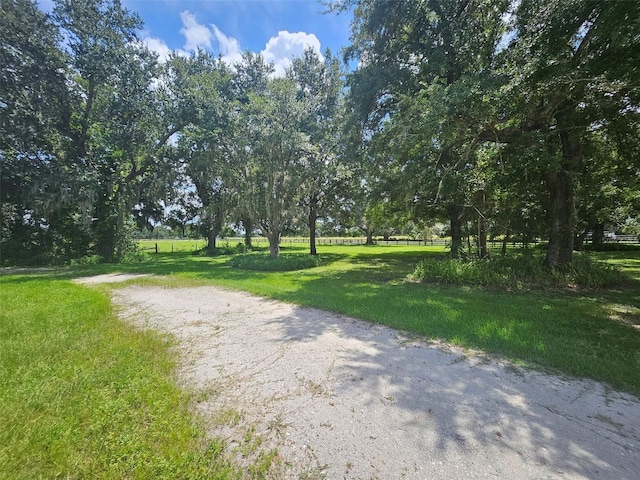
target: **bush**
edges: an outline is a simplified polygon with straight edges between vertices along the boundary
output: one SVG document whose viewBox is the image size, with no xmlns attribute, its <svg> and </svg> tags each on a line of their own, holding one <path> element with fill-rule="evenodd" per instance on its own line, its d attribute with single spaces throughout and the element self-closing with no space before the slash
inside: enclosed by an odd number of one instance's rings
<svg viewBox="0 0 640 480">
<path fill-rule="evenodd" d="M 543 266 L 544 256 L 530 252 L 525 252 L 520 254 L 494 258 L 487 260 L 469 259 L 426 259 L 420 262 L 411 276 L 415 280 L 423 282 L 500 288 L 507 289 L 518 289 L 534 287 L 553 288 L 575 285 L 586 287 L 608 287 L 626 282 L 628 279 L 615 267 L 606 263 L 594 260 L 587 255 L 575 254 L 573 263 L 558 269 L 549 269 Z"/>
<path fill-rule="evenodd" d="M 640 245 L 633 244 L 617 243 L 609 242 L 605 242 L 599 245 L 593 244 L 584 244 L 581 248 L 585 251 L 640 251 Z"/>
<path fill-rule="evenodd" d="M 569 283 L 587 287 L 609 287 L 619 285 L 630 280 L 618 268 L 605 262 L 596 260 L 585 254 L 574 254 L 574 260 L 572 264 L 565 267 L 562 273 Z"/>
<path fill-rule="evenodd" d="M 238 242 L 234 247 L 230 246 L 227 241 L 224 245 L 213 247 L 206 246 L 200 250 L 195 252 L 195 255 L 206 256 L 214 256 L 229 255 L 233 255 L 241 253 L 245 253 L 247 249 L 244 243 Z"/>
<path fill-rule="evenodd" d="M 70 266 L 98 265 L 97 264 L 103 263 L 103 258 L 98 255 L 87 255 L 80 258 L 70 260 Z"/>
<path fill-rule="evenodd" d="M 127 251 L 119 263 L 126 264 L 134 264 L 141 263 L 145 262 L 149 260 L 149 255 L 146 253 L 137 249 L 133 250 Z"/>
<path fill-rule="evenodd" d="M 246 270 L 269 271 L 291 271 L 311 268 L 320 265 L 320 257 L 307 254 L 283 254 L 278 257 L 274 258 L 267 254 L 245 254 L 243 255 L 238 255 L 230 259 L 228 263 L 232 267 Z"/>
</svg>

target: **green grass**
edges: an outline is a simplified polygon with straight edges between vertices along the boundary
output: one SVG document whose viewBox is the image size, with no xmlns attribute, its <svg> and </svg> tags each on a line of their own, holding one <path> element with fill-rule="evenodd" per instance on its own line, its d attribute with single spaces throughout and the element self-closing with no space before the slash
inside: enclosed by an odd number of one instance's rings
<svg viewBox="0 0 640 480">
<path fill-rule="evenodd" d="M 536 289 L 540 290 L 572 287 L 602 288 L 622 286 L 629 282 L 629 278 L 613 264 L 594 259 L 591 255 L 576 251 L 572 264 L 561 269 L 551 270 L 543 266 L 544 253 L 531 250 L 503 256 L 497 255 L 490 259 L 425 259 L 419 262 L 411 277 L 415 280 L 430 283 L 477 286 L 495 289 Z"/>
<path fill-rule="evenodd" d="M 431 338 L 505 357 L 520 364 L 547 368 L 560 373 L 602 380 L 618 388 L 640 396 L 640 252 L 604 252 L 589 254 L 615 265 L 635 280 L 614 289 L 497 291 L 481 288 L 415 283 L 406 279 L 422 259 L 441 256 L 443 247 L 391 246 L 320 246 L 321 266 L 298 271 L 270 272 L 236 269 L 228 265 L 230 256 L 205 257 L 186 251 L 153 255 L 144 263 L 125 265 L 90 265 L 43 271 L 37 274 L 1 278 L 0 370 L 0 477 L 30 478 L 62 476 L 99 477 L 140 477 L 223 478 L 235 472 L 220 456 L 220 443 L 206 443 L 189 418 L 188 403 L 172 382 L 173 363 L 163 338 L 130 330 L 113 317 L 104 294 L 63 281 L 73 277 L 116 271 L 159 275 L 140 279 L 136 283 L 175 286 L 215 285 L 249 292 L 289 302 L 336 311 Z M 284 253 L 305 253 L 304 247 L 284 247 Z M 258 462 L 254 467 L 262 472 L 266 467 Z"/>
<path fill-rule="evenodd" d="M 203 238 L 198 240 L 188 239 L 173 240 L 167 239 L 162 239 L 158 240 L 140 240 L 138 243 L 139 248 L 144 252 L 150 254 L 154 254 L 156 245 L 157 245 L 159 254 L 160 253 L 194 252 L 206 246 L 206 242 Z"/>
<path fill-rule="evenodd" d="M 273 272 L 280 271 L 292 271 L 310 268 L 318 266 L 321 262 L 320 257 L 297 253 L 291 254 L 283 254 L 273 259 L 269 254 L 253 253 L 233 256 L 228 262 L 228 265 L 235 268 L 246 270 L 252 270 Z"/>
<path fill-rule="evenodd" d="M 244 271 L 230 267 L 227 263 L 230 257 L 198 257 L 187 253 L 161 254 L 143 264 L 112 267 L 125 271 L 135 271 L 171 276 L 171 280 L 147 279 L 140 282 L 179 285 L 215 285 L 242 290 L 280 300 L 339 312 L 465 347 L 503 356 L 515 362 L 550 368 L 558 372 L 605 381 L 618 388 L 640 395 L 640 287 L 640 252 L 607 252 L 592 255 L 610 262 L 635 279 L 633 283 L 610 290 L 592 289 L 574 292 L 562 290 L 504 292 L 471 287 L 419 284 L 406 280 L 423 258 L 442 256 L 443 247 L 405 246 L 322 246 L 318 248 L 323 265 L 310 269 L 290 272 Z M 304 246 L 283 248 L 285 253 L 304 252 Z M 85 274 L 96 272 L 95 268 L 86 267 Z M 80 274 L 81 269 L 66 274 Z"/>
<path fill-rule="evenodd" d="M 206 441 L 189 410 L 188 396 L 177 388 L 173 378 L 175 363 L 166 338 L 134 330 L 117 320 L 112 313 L 108 295 L 64 281 L 13 276 L 0 278 L 0 445 L 0 479 L 64 478 L 237 478 L 237 473 L 222 455 L 223 443 Z"/>
</svg>

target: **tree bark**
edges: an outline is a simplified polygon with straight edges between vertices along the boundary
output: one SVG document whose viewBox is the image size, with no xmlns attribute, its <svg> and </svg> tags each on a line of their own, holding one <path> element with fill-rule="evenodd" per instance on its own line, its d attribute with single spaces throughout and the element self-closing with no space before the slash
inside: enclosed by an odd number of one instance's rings
<svg viewBox="0 0 640 480">
<path fill-rule="evenodd" d="M 582 155 L 579 134 L 574 130 L 569 130 L 572 126 L 566 117 L 558 115 L 558 127 L 565 127 L 560 130 L 560 136 L 562 144 L 562 164 L 558 170 L 547 172 L 544 177 L 549 195 L 550 205 L 550 226 L 549 241 L 545 263 L 546 267 L 555 268 L 572 263 L 576 223 L 575 197 L 574 186 L 574 175 Z"/>
<path fill-rule="evenodd" d="M 117 194 L 109 191 L 111 184 L 108 179 L 104 179 L 105 185 L 104 189 L 99 196 L 96 203 L 94 211 L 94 220 L 93 227 L 95 242 L 95 251 L 105 262 L 113 262 L 119 260 L 117 250 L 118 233 L 120 232 L 121 212 L 118 207 Z"/>
<path fill-rule="evenodd" d="M 271 258 L 278 258 L 280 251 L 280 231 L 276 232 L 270 232 L 266 235 L 269 242 L 269 246 L 270 254 Z"/>
<path fill-rule="evenodd" d="M 478 225 L 479 223 L 478 232 L 479 256 L 479 258 L 484 259 L 488 259 L 490 256 L 490 254 L 487 243 L 487 234 L 486 219 L 484 216 L 480 215 L 478 219 Z"/>
<path fill-rule="evenodd" d="M 373 237 L 373 233 L 374 233 L 372 229 L 367 229 L 366 232 L 366 245 L 374 245 Z"/>
<path fill-rule="evenodd" d="M 506 256 L 508 241 L 509 243 L 510 236 L 511 234 L 509 229 L 507 229 L 507 230 L 504 237 L 503 238 L 501 250 L 501 256 L 504 257 Z"/>
<path fill-rule="evenodd" d="M 308 223 L 310 234 L 309 245 L 310 251 L 310 255 L 317 256 L 316 241 L 316 222 L 318 217 L 317 212 L 317 202 L 318 204 L 317 196 L 313 195 L 310 200 L 309 208 Z"/>
<path fill-rule="evenodd" d="M 253 223 L 249 216 L 245 216 L 240 219 L 245 231 L 244 236 L 244 242 L 247 250 L 252 250 L 252 237 Z"/>
<path fill-rule="evenodd" d="M 477 236 L 478 240 L 478 256 L 482 259 L 489 258 L 490 255 L 487 243 L 487 219 L 485 215 L 487 199 L 486 198 L 486 192 L 483 190 L 478 192 L 477 222 L 478 232 Z"/>
<path fill-rule="evenodd" d="M 211 251 L 212 250 L 216 248 L 216 241 L 217 233 L 219 232 L 216 232 L 215 228 L 212 227 L 207 230 L 207 235 L 208 247 Z"/>
<path fill-rule="evenodd" d="M 550 199 L 550 224 L 549 241 L 545 265 L 551 268 L 555 268 L 572 262 L 573 252 L 575 213 L 573 182 L 571 174 L 564 169 L 557 172 L 546 173 L 545 180 Z"/>
<path fill-rule="evenodd" d="M 451 236 L 452 237 L 450 256 L 453 258 L 461 258 L 464 249 L 463 244 L 463 236 L 462 232 L 463 228 L 463 207 L 455 204 L 450 204 L 447 208 L 447 213 L 450 222 Z"/>
<path fill-rule="evenodd" d="M 604 223 L 599 223 L 594 226 L 592 233 L 592 242 L 595 250 L 600 250 L 604 243 Z"/>
</svg>

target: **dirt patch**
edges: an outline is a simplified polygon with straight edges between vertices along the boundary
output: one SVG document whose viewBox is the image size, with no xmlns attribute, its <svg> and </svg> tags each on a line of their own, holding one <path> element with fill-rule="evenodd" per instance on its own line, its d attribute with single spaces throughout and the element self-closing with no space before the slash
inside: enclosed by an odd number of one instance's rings
<svg viewBox="0 0 640 480">
<path fill-rule="evenodd" d="M 85 277 L 80 277 L 73 280 L 77 283 L 91 285 L 91 284 L 114 283 L 118 283 L 149 276 L 148 274 L 136 274 L 114 273 L 106 274 Z"/>
<path fill-rule="evenodd" d="M 168 332 L 176 338 L 181 360 L 179 378 L 185 388 L 196 393 L 197 408 L 211 435 L 226 438 L 230 452 L 248 462 L 277 448 L 271 478 L 388 479 L 514 478 L 525 479 L 637 479 L 640 466 L 640 403 L 636 397 L 616 392 L 597 382 L 570 380 L 515 368 L 505 363 L 410 338 L 391 329 L 315 309 L 304 308 L 210 287 L 172 289 L 132 286 L 116 290 L 113 297 L 123 317 L 136 326 Z"/>
</svg>

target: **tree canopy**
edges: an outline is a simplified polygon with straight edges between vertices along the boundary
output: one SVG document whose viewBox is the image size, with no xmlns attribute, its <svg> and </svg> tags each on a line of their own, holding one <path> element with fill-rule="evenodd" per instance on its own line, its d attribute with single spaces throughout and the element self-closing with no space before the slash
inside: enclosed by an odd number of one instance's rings
<svg viewBox="0 0 640 480">
<path fill-rule="evenodd" d="M 158 222 L 173 225 L 184 235 L 188 222 L 197 223 L 213 249 L 217 237 L 230 225 L 243 229 L 248 247 L 255 231 L 269 239 L 271 255 L 278 256 L 281 236 L 289 231 L 309 235 L 313 255 L 318 222 L 337 231 L 358 229 L 372 242 L 374 235 L 389 236 L 447 221 L 453 256 L 469 255 L 463 238 L 475 238 L 474 256 L 488 257 L 487 239 L 548 240 L 546 263 L 551 269 L 567 264 L 588 235 L 601 242 L 605 229 L 637 228 L 640 205 L 640 84 L 640 5 L 636 2 L 583 0 L 414 0 L 339 0 L 327 3 L 331 10 L 353 12 L 351 43 L 344 50 L 344 65 L 330 52 L 307 51 L 293 62 L 284 76 L 278 76 L 261 55 L 247 52 L 232 66 L 204 51 L 161 61 L 135 37 L 142 20 L 116 0 L 56 0 L 52 15 L 41 12 L 33 0 L 0 1 L 0 189 L 1 211 L 0 262 L 28 258 L 51 261 L 95 254 L 108 261 L 123 259 L 131 247 L 134 229 L 153 229 Z"/>
</svg>

